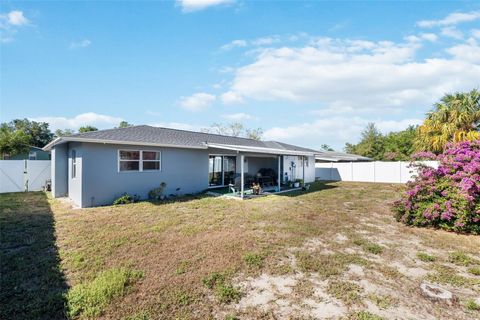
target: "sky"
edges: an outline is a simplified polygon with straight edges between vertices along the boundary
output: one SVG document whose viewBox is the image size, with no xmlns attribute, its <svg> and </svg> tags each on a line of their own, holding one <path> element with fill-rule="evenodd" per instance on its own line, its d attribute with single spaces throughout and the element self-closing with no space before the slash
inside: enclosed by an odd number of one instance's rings
<svg viewBox="0 0 480 320">
<path fill-rule="evenodd" d="M 49 122 L 52 130 L 92 125 L 101 129 L 115 127 L 122 119 L 132 123 L 196 130 L 218 123 L 242 122 L 248 128 L 263 128 L 265 140 L 276 140 L 313 148 L 327 144 L 340 151 L 347 142 L 358 142 L 360 133 L 369 122 L 374 122 L 384 134 L 421 123 L 426 112 L 446 93 L 480 88 L 480 1 L 338 2 L 209 0 L 142 1 L 30 1 L 26 2 L 2 0 L 0 6 L 0 119 L 2 123 L 18 118 Z"/>
</svg>

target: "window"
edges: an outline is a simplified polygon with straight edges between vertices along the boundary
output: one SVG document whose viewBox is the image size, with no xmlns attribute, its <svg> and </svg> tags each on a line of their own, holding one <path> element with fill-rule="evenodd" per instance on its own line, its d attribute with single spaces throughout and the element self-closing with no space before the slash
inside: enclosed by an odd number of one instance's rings
<svg viewBox="0 0 480 320">
<path fill-rule="evenodd" d="M 77 163 L 76 158 L 76 150 L 72 150 L 71 154 L 72 162 L 72 170 L 71 174 L 72 178 L 76 178 L 77 166 L 76 168 Z"/>
<path fill-rule="evenodd" d="M 143 158 L 142 167 L 143 171 L 156 170 L 160 170 L 160 152 L 156 151 L 142 151 L 142 160 Z"/>
<path fill-rule="evenodd" d="M 139 171 L 140 169 L 140 152 L 138 151 L 134 151 L 120 150 L 119 153 L 119 171 Z"/>
<path fill-rule="evenodd" d="M 120 172 L 139 171 L 159 171 L 161 167 L 160 162 L 160 151 L 151 151 L 129 150 L 119 150 L 118 159 L 119 160 L 118 169 Z"/>
<path fill-rule="evenodd" d="M 33 151 L 31 151 L 30 150 L 28 159 L 31 160 L 36 160 L 37 153 Z"/>
</svg>

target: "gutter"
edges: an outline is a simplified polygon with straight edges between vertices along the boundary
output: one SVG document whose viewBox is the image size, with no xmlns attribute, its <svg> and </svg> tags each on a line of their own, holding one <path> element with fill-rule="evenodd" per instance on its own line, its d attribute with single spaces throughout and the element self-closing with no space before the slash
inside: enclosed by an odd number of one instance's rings
<svg viewBox="0 0 480 320">
<path fill-rule="evenodd" d="M 255 152 L 271 154 L 282 155 L 298 155 L 315 156 L 315 153 L 311 152 L 299 151 L 292 150 L 278 149 L 260 147 L 240 146 L 232 145 L 216 144 L 212 143 L 210 144 L 206 143 L 207 148 L 208 147 L 222 149 L 236 151 L 251 152 Z"/>
</svg>

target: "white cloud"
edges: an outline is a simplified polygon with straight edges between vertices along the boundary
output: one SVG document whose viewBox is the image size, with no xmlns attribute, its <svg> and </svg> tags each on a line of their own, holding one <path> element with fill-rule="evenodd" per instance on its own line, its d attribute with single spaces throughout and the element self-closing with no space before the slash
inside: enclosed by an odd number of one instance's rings
<svg viewBox="0 0 480 320">
<path fill-rule="evenodd" d="M 318 148 L 322 143 L 326 143 L 332 146 L 337 150 L 342 150 L 345 142 L 356 143 L 360 134 L 369 122 L 374 122 L 379 130 L 384 133 L 406 129 L 410 125 L 415 125 L 421 123 L 421 119 L 406 119 L 397 121 L 391 120 L 386 121 L 373 118 L 351 117 L 346 115 L 344 116 L 337 116 L 317 119 L 310 122 L 301 123 L 286 127 L 275 127 L 265 131 L 264 136 L 264 140 L 274 140 L 306 146 L 313 148 Z"/>
<path fill-rule="evenodd" d="M 216 99 L 215 95 L 199 92 L 201 93 L 196 93 L 191 96 L 185 97 L 181 97 L 178 103 L 181 107 L 187 110 L 194 111 L 200 111 L 205 109 L 209 107 Z"/>
<path fill-rule="evenodd" d="M 197 11 L 205 9 L 209 7 L 221 5 L 230 4 L 234 2 L 233 0 L 177 0 L 176 3 L 181 7 L 183 12 L 190 12 Z"/>
<path fill-rule="evenodd" d="M 88 39 L 84 39 L 80 41 L 72 41 L 70 44 L 69 48 L 71 49 L 84 48 L 88 47 L 93 43 Z"/>
<path fill-rule="evenodd" d="M 257 38 L 257 39 L 252 40 L 252 45 L 257 46 L 262 46 L 269 45 L 280 42 L 282 41 L 281 37 L 277 35 L 273 35 L 273 36 Z"/>
<path fill-rule="evenodd" d="M 99 114 L 92 112 L 80 114 L 72 118 L 62 117 L 43 117 L 31 118 L 31 120 L 49 123 L 52 130 L 61 129 L 69 129 L 78 130 L 81 126 L 90 125 L 94 126 L 100 129 L 111 128 L 119 124 L 123 120 L 122 118 L 106 115 Z"/>
<path fill-rule="evenodd" d="M 240 40 L 234 40 L 229 43 L 222 46 L 221 49 L 224 50 L 230 50 L 237 47 L 243 47 L 247 46 L 247 41 L 238 39 Z"/>
<path fill-rule="evenodd" d="M 463 33 L 459 30 L 453 27 L 446 27 L 448 28 L 443 28 L 441 31 L 441 35 L 448 37 L 450 37 L 458 40 L 463 38 Z"/>
<path fill-rule="evenodd" d="M 466 43 L 457 45 L 447 49 L 447 52 L 452 55 L 455 59 L 469 62 L 473 64 L 480 64 L 480 47 L 475 39 L 471 38 Z"/>
<path fill-rule="evenodd" d="M 8 23 L 14 26 L 20 26 L 27 25 L 29 24 L 29 20 L 25 17 L 22 11 L 15 10 L 10 12 L 7 15 L 7 19 Z"/>
<path fill-rule="evenodd" d="M 271 48 L 264 50 L 258 54 L 253 62 L 237 69 L 234 75 L 232 84 L 222 96 L 222 102 L 227 103 L 242 100 L 246 98 L 261 101 L 288 101 L 297 103 L 314 102 L 327 106 L 338 104 L 356 109 L 368 107 L 379 109 L 403 109 L 409 107 L 429 106 L 446 92 L 469 89 L 478 86 L 478 74 L 480 74 L 480 65 L 458 58 L 448 59 L 444 58 L 428 59 L 421 61 L 415 61 L 415 55 L 420 46 L 415 43 L 394 43 L 386 41 L 374 42 L 323 38 L 315 42 L 316 46 Z"/>
<path fill-rule="evenodd" d="M 19 30 L 17 29 L 21 27 L 30 25 L 30 21 L 25 17 L 23 12 L 18 10 L 14 10 L 4 14 L 0 14 L 0 30 L 3 30 L 0 34 L 0 43 L 8 43 L 14 41 L 14 34 Z"/>
<path fill-rule="evenodd" d="M 469 22 L 474 21 L 480 18 L 480 11 L 473 11 L 475 12 L 463 13 L 452 13 L 443 19 L 439 20 L 423 20 L 417 22 L 417 26 L 427 28 L 442 26 L 450 26 L 465 22 Z"/>
<path fill-rule="evenodd" d="M 421 33 L 420 36 L 421 38 L 429 41 L 434 42 L 438 40 L 438 36 L 436 34 L 432 33 Z"/>
<path fill-rule="evenodd" d="M 244 102 L 244 101 L 241 95 L 237 93 L 232 91 L 227 91 L 229 92 L 226 92 L 221 95 L 221 99 L 223 104 L 240 104 Z"/>
<path fill-rule="evenodd" d="M 252 120 L 256 119 L 253 116 L 245 113 L 235 113 L 233 114 L 226 114 L 222 116 L 225 119 L 235 121 Z"/>
</svg>

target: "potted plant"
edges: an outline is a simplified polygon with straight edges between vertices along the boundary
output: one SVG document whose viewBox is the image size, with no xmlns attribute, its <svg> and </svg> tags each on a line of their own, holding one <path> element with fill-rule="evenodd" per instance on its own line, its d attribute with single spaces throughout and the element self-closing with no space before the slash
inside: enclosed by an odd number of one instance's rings
<svg viewBox="0 0 480 320">
<path fill-rule="evenodd" d="M 301 179 L 296 179 L 294 185 L 295 189 L 296 188 L 300 187 L 301 184 L 303 186 L 304 181 Z"/>
</svg>

